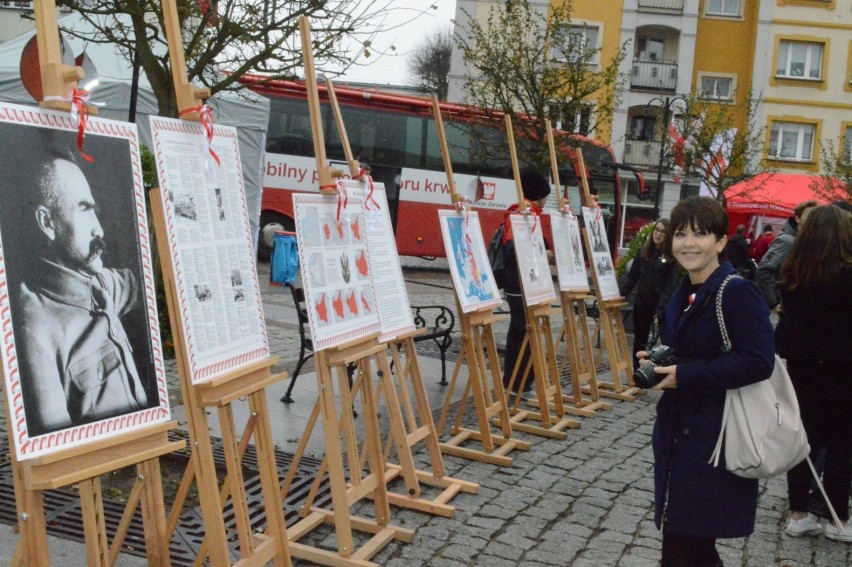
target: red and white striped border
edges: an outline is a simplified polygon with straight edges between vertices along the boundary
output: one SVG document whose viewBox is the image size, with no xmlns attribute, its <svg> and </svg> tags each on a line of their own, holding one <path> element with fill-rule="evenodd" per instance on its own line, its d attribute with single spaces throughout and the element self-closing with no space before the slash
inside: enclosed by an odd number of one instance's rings
<svg viewBox="0 0 852 567">
<path fill-rule="evenodd" d="M 8 424 L 10 435 L 21 459 L 55 451 L 70 445 L 137 428 L 143 425 L 168 420 L 170 416 L 168 396 L 156 304 L 156 294 L 154 280 L 137 131 L 135 125 L 91 117 L 87 122 L 86 133 L 124 139 L 129 142 L 134 189 L 134 197 L 143 274 L 143 285 L 148 311 L 149 334 L 153 353 L 159 403 L 158 407 L 30 438 L 27 430 L 16 350 L 10 313 L 8 290 L 2 245 L 0 242 L 0 327 L 7 396 L 12 423 Z M 0 122 L 4 122 L 76 132 L 77 124 L 68 113 L 0 103 Z"/>
<path fill-rule="evenodd" d="M 183 270 L 177 245 L 174 208 L 168 196 L 170 188 L 167 178 L 160 178 L 161 191 L 170 251 L 178 297 L 178 312 L 181 319 L 180 323 L 185 331 L 185 347 L 190 366 L 191 382 L 195 384 L 253 361 L 268 357 L 270 353 L 264 315 L 260 299 L 261 295 L 250 237 L 251 232 L 247 209 L 241 164 L 238 148 L 238 137 L 235 129 L 214 125 L 214 140 L 218 137 L 230 139 L 231 143 L 228 149 L 234 152 L 233 157 L 237 172 L 241 201 L 241 215 L 245 232 L 246 253 L 250 259 L 252 282 L 257 300 L 256 305 L 261 330 L 263 347 L 211 364 L 200 366 L 194 344 L 192 327 L 189 323 L 189 307 L 187 299 L 187 291 L 183 285 Z M 152 123 L 152 134 L 155 148 L 154 152 L 160 171 L 164 171 L 164 151 L 156 134 L 158 130 L 186 134 L 202 136 L 206 135 L 200 123 L 174 120 L 158 120 Z"/>
</svg>

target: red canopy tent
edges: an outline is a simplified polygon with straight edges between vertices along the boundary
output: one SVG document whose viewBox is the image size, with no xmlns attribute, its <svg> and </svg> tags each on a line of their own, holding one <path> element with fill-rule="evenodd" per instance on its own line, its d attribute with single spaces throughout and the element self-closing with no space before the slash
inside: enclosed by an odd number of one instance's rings
<svg viewBox="0 0 852 567">
<path fill-rule="evenodd" d="M 770 173 L 761 173 L 752 178 L 731 186 L 725 193 L 727 213 L 729 217 L 731 234 L 737 225 L 742 224 L 760 230 L 748 221 L 755 216 L 781 218 L 793 217 L 793 210 L 797 204 L 810 200 L 816 200 L 822 204 L 827 202 L 815 194 L 810 187 L 813 180 L 812 176 L 800 174 Z"/>
</svg>

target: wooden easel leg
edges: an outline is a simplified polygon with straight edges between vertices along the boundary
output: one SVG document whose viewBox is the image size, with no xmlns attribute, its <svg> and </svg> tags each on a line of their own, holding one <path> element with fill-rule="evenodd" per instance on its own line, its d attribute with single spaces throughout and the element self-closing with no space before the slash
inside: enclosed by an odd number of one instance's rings
<svg viewBox="0 0 852 567">
<path fill-rule="evenodd" d="M 86 543 L 87 560 L 89 567 L 109 567 L 109 556 L 105 520 L 103 516 L 103 502 L 99 477 L 79 482 L 82 518 Z"/>
<path fill-rule="evenodd" d="M 255 392 L 249 396 L 249 408 L 253 415 L 258 417 L 255 439 L 256 452 L 265 508 L 267 526 L 266 534 L 276 539 L 276 546 L 277 550 L 273 564 L 277 567 L 291 567 L 292 563 L 288 543 L 283 507 L 277 503 L 282 502 L 277 465 L 275 461 L 275 449 L 268 412 L 268 401 L 264 389 Z"/>
<path fill-rule="evenodd" d="M 169 540 L 166 528 L 167 524 L 165 515 L 161 471 L 159 459 L 152 459 L 141 463 L 137 467 L 138 473 L 144 485 L 141 503 L 141 507 L 144 526 L 148 566 L 153 567 L 170 567 Z"/>
<path fill-rule="evenodd" d="M 235 429 L 232 405 L 228 404 L 218 408 L 220 426 L 222 433 L 222 444 L 228 473 L 227 480 L 233 509 L 240 552 L 243 559 L 251 557 L 254 553 L 254 544 L 246 499 L 241 497 L 244 491 L 244 480 L 242 469 L 237 437 Z"/>
</svg>

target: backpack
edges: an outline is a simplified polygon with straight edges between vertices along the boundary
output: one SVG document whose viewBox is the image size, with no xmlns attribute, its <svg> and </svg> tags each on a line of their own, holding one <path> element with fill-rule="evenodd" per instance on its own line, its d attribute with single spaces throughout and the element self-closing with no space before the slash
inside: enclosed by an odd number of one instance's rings
<svg viewBox="0 0 852 567">
<path fill-rule="evenodd" d="M 496 230 L 487 248 L 487 254 L 490 266 L 498 289 L 503 289 L 505 282 L 505 262 L 502 241 L 505 226 L 501 223 Z"/>
</svg>

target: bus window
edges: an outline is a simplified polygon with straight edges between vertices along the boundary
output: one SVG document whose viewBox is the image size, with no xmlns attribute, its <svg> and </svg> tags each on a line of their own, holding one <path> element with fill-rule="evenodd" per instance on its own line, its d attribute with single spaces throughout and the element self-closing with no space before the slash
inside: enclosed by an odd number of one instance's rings
<svg viewBox="0 0 852 567">
<path fill-rule="evenodd" d="M 310 119 L 308 115 L 308 109 L 307 100 L 298 100 L 286 98 L 270 98 L 270 118 L 266 150 L 273 153 L 306 156 L 314 156 Z"/>
</svg>

